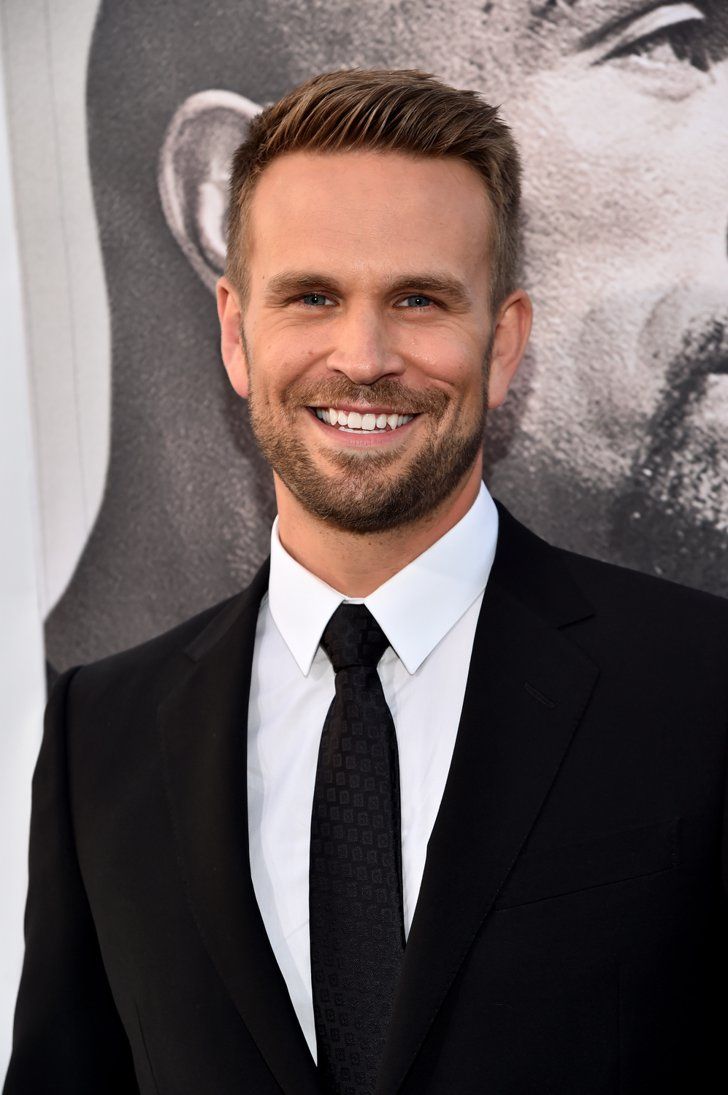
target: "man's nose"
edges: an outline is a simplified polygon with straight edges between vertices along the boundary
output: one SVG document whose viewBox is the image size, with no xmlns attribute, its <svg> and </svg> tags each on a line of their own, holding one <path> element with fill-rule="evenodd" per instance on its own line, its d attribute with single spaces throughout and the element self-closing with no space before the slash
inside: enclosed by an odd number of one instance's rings
<svg viewBox="0 0 728 1095">
<path fill-rule="evenodd" d="M 393 344 L 392 334 L 388 329 L 386 318 L 374 307 L 349 308 L 337 325 L 334 345 L 326 361 L 330 369 L 344 374 L 355 384 L 371 384 L 384 376 L 397 375 L 403 372 L 405 367 L 404 360 Z"/>
</svg>

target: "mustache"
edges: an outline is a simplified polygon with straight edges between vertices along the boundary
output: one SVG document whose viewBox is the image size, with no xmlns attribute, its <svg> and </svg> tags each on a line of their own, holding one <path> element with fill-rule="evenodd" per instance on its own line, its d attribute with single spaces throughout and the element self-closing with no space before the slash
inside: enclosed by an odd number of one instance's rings
<svg viewBox="0 0 728 1095">
<path fill-rule="evenodd" d="M 674 380 L 680 374 L 685 375 L 689 374 L 695 378 L 703 378 L 712 373 L 728 373 L 728 316 L 714 317 L 710 323 L 696 324 L 688 328 L 683 336 L 681 345 L 674 356 Z"/>
<path fill-rule="evenodd" d="M 728 374 L 728 318 L 720 316 L 707 323 L 693 324 L 685 331 L 679 348 L 673 354 L 666 372 L 665 392 L 651 419 L 644 447 L 636 462 L 640 466 L 650 466 L 655 462 L 660 462 L 686 442 L 685 431 L 689 415 L 706 397 L 709 377 L 713 374 Z"/>
<path fill-rule="evenodd" d="M 448 396 L 438 389 L 415 389 L 386 377 L 367 385 L 352 384 L 345 376 L 341 375 L 318 381 L 303 380 L 292 383 L 286 390 L 284 402 L 298 406 L 335 406 L 339 404 L 348 404 L 391 407 L 402 414 L 428 413 L 437 416 L 443 413 L 449 401 Z"/>
<path fill-rule="evenodd" d="M 707 395 L 710 375 L 728 373 L 728 321 L 721 316 L 713 319 L 712 323 L 694 324 L 685 332 L 680 349 L 674 354 L 667 371 L 665 393 L 650 419 L 643 444 L 633 458 L 630 476 L 631 487 L 625 495 L 620 512 L 620 527 L 631 528 L 633 512 L 645 512 L 648 498 L 650 506 L 665 505 L 668 498 L 670 514 L 690 506 L 690 498 L 698 499 L 699 462 L 706 459 L 695 417 Z M 686 485 L 689 480 L 694 480 L 692 489 Z M 713 460 L 718 461 L 718 453 L 713 453 Z"/>
</svg>

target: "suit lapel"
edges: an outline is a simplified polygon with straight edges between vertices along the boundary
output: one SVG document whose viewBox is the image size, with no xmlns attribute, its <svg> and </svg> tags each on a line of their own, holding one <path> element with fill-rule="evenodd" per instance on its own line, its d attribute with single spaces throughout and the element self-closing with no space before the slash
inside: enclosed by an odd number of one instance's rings
<svg viewBox="0 0 728 1095">
<path fill-rule="evenodd" d="M 591 610 L 559 562 L 555 553 L 501 510 L 498 553 L 483 601 L 473 649 L 458 737 L 440 810 L 429 842 L 425 872 L 406 950 L 403 973 L 380 1075 L 379 1093 L 389 1095 L 400 1087 L 470 947 L 489 916 L 495 900 L 526 841 L 554 781 L 591 694 L 598 672 L 592 661 L 558 629 L 561 623 L 591 615 Z"/>
<path fill-rule="evenodd" d="M 242 596 L 227 605 L 186 652 L 184 677 L 160 708 L 160 723 L 170 804 L 181 863 L 193 913 L 211 959 L 282 1090 L 291 1095 L 311 1095 L 318 1091 L 315 1068 L 266 933 L 253 890 L 248 856 L 246 758 L 247 711 L 254 641 L 259 605 L 267 586 L 268 572 L 265 566 Z"/>
</svg>

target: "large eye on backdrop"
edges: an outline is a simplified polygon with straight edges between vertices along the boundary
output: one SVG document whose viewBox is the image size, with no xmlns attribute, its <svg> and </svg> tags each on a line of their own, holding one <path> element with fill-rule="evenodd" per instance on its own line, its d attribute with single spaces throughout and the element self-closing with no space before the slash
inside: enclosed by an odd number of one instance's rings
<svg viewBox="0 0 728 1095">
<path fill-rule="evenodd" d="M 586 36 L 582 44 L 593 51 L 595 65 L 616 65 L 628 77 L 634 79 L 643 91 L 668 98 L 682 98 L 704 87 L 713 66 L 725 58 L 728 53 L 728 1 L 720 0 L 718 3 L 673 3 L 640 5 L 631 13 Z"/>
</svg>

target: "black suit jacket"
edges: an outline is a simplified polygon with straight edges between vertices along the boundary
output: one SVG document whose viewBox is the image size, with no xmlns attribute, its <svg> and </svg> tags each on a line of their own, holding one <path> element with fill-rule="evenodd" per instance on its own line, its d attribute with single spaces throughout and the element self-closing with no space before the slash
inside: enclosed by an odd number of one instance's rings
<svg viewBox="0 0 728 1095">
<path fill-rule="evenodd" d="M 498 550 L 478 623 L 461 723 L 444 796 L 432 836 L 380 1080 L 379 1092 L 598 1095 L 724 1091 L 726 1086 L 725 875 L 720 883 L 728 693 L 728 605 L 723 601 L 548 547 L 502 510 Z M 256 619 L 268 576 L 264 567 L 246 592 L 134 650 L 64 675 L 52 696 L 34 787 L 26 952 L 6 1095 L 143 1093 L 147 1095 L 315 1095 L 317 1075 L 267 939 L 251 885 L 246 832 L 246 715 Z"/>
</svg>

